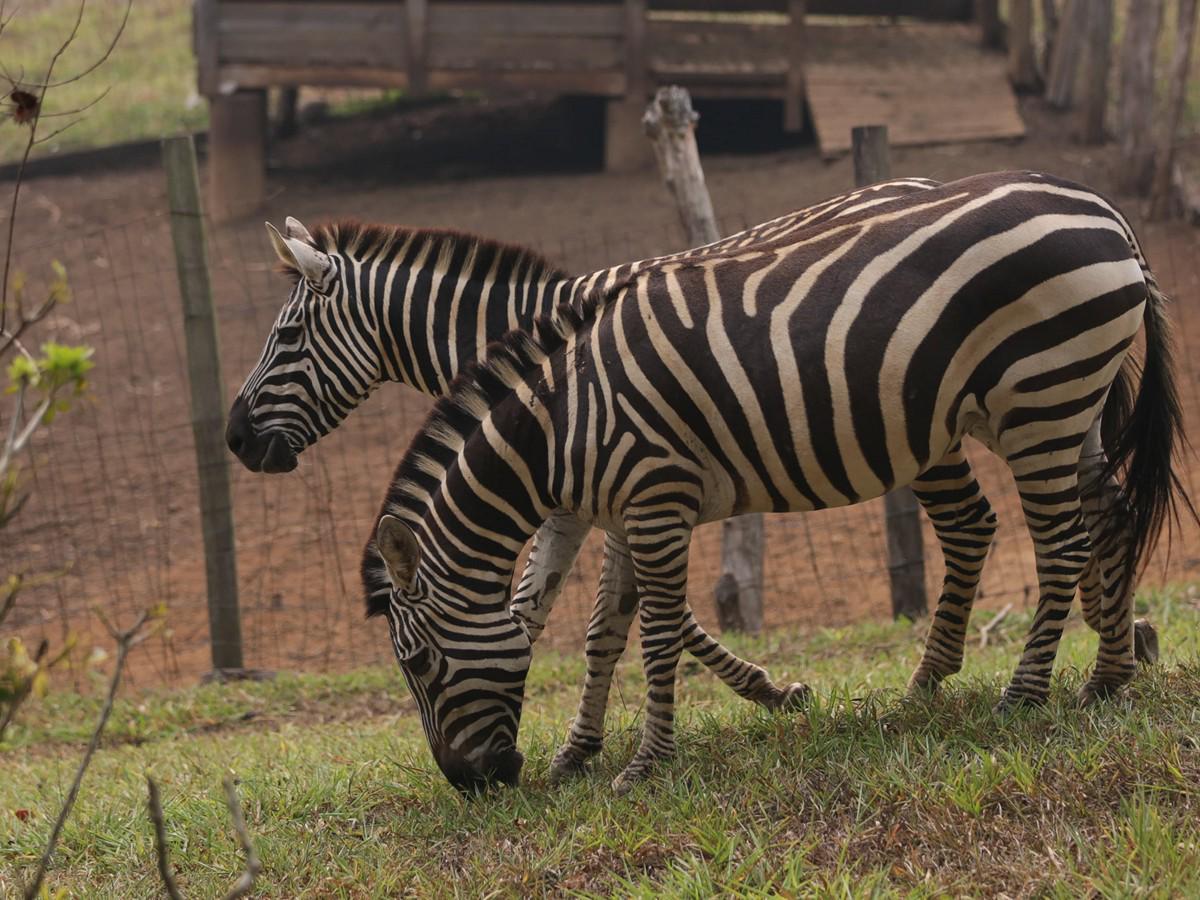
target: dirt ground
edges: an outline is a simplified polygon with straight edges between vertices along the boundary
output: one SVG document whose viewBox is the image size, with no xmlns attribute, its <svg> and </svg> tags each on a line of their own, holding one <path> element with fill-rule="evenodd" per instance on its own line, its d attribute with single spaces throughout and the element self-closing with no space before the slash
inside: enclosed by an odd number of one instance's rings
<svg viewBox="0 0 1200 900">
<path fill-rule="evenodd" d="M 91 397 L 40 437 L 28 473 L 35 497 L 0 549 L 0 572 L 19 570 L 47 577 L 25 593 L 11 622 L 21 634 L 61 641 L 71 629 L 84 634 L 83 644 L 105 643 L 95 609 L 119 621 L 160 600 L 170 607 L 166 630 L 137 654 L 131 676 L 135 687 L 196 678 L 209 667 L 203 559 L 180 309 L 159 169 L 35 179 L 27 184 L 15 259 L 35 290 L 53 258 L 68 265 L 76 297 L 47 323 L 44 336 L 92 344 L 97 365 Z M 211 254 L 227 395 L 231 397 L 255 359 L 285 292 L 260 221 L 295 216 L 308 224 L 339 217 L 457 228 L 534 246 L 571 271 L 682 249 L 684 242 L 665 191 L 653 172 L 619 176 L 596 171 L 596 109 L 512 101 L 487 108 L 421 109 L 391 117 L 325 122 L 276 147 L 265 214 L 210 232 Z M 260 668 L 339 669 L 385 659 L 389 653 L 383 623 L 363 621 L 357 575 L 358 556 L 390 474 L 428 405 L 411 390 L 391 386 L 377 394 L 287 476 L 259 477 L 232 466 L 246 665 Z M 889 614 L 882 505 L 874 503 L 850 509 L 770 518 L 767 539 L 767 624 L 836 625 Z M 777 110 L 749 105 L 716 107 L 701 123 L 726 139 L 742 130 L 757 153 L 707 153 L 706 174 L 722 227 L 728 232 L 842 192 L 853 184 L 849 159 L 824 164 L 811 145 L 785 146 L 774 133 Z M 1051 172 L 1109 190 L 1113 149 L 1080 147 L 1067 139 L 1070 123 L 1026 102 L 1022 111 L 1031 132 L 1024 141 L 895 150 L 892 172 L 947 180 L 982 171 L 1020 167 Z M 1141 237 L 1160 280 L 1173 296 L 1181 334 L 1180 375 L 1190 428 L 1200 428 L 1200 371 L 1187 348 L 1200 347 L 1200 273 L 1195 230 L 1175 225 L 1141 227 Z M 1002 531 L 984 581 L 983 608 L 1032 603 L 1036 585 L 1028 544 L 1003 466 L 978 453 L 980 477 L 1002 518 Z M 580 644 L 598 571 L 598 544 L 593 543 L 574 572 L 544 640 L 565 648 Z M 711 625 L 719 530 L 704 528 L 693 556 L 692 601 L 702 620 Z M 1185 530 L 1169 559 L 1162 553 L 1146 574 L 1149 584 L 1200 576 L 1196 531 Z M 941 577 L 940 554 L 927 533 L 927 581 L 932 599 Z M 1200 466 L 1189 456 L 1184 479 L 1194 497 Z"/>
</svg>

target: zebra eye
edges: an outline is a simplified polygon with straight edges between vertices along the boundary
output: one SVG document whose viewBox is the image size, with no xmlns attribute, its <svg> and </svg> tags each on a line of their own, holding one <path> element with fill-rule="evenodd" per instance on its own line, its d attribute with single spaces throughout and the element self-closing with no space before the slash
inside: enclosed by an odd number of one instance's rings
<svg viewBox="0 0 1200 900">
<path fill-rule="evenodd" d="M 299 325 L 288 325 L 277 328 L 277 337 L 280 342 L 286 344 L 295 344 L 300 342 L 303 336 L 303 328 Z"/>
</svg>

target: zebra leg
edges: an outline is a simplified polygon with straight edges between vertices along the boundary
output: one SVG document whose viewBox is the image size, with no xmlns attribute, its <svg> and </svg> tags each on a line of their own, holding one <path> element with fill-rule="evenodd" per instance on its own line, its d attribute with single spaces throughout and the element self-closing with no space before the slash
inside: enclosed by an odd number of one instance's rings
<svg viewBox="0 0 1200 900">
<path fill-rule="evenodd" d="M 972 472 L 960 445 L 956 445 L 945 458 L 914 482 L 912 488 L 932 522 L 943 551 L 945 572 L 942 591 L 929 626 L 922 659 L 909 681 L 909 692 L 936 689 L 941 680 L 961 670 L 967 627 L 982 572 L 997 526 L 997 519 Z"/>
<path fill-rule="evenodd" d="M 608 534 L 606 538 L 602 568 L 596 603 L 588 625 L 585 652 L 587 670 L 584 687 L 576 716 L 565 741 L 553 758 L 550 771 L 552 781 L 583 772 L 586 760 L 598 753 L 602 748 L 605 711 L 614 669 L 626 646 L 629 630 L 638 602 L 634 572 L 627 547 L 621 538 Z"/>
<path fill-rule="evenodd" d="M 683 624 L 683 647 L 739 696 L 771 710 L 790 710 L 802 708 L 810 699 L 811 691 L 806 684 L 795 682 L 782 687 L 775 684 L 764 668 L 739 657 L 706 632 L 696 620 L 689 606 L 685 612 Z"/>
<path fill-rule="evenodd" d="M 635 515 L 627 514 L 627 539 L 638 589 L 643 666 L 647 683 L 645 718 L 640 745 L 633 758 L 613 782 L 616 793 L 625 793 L 636 783 L 646 778 L 656 763 L 675 756 L 674 708 L 677 665 L 683 648 L 683 631 L 687 610 L 686 599 L 687 565 L 691 527 L 682 520 L 679 509 L 638 511 Z"/>
<path fill-rule="evenodd" d="M 1009 460 L 1015 475 L 1028 529 L 1034 542 L 1040 593 L 1037 609 L 1021 659 L 1009 685 L 1004 691 L 997 708 L 1002 712 L 1024 704 L 1039 705 L 1048 699 L 1051 674 L 1064 623 L 1069 613 L 1079 581 L 1091 555 L 1091 546 L 1080 503 L 1075 460 L 1064 466 L 1061 452 L 1023 456 L 1015 453 Z"/>
<path fill-rule="evenodd" d="M 544 629 L 546 620 L 568 574 L 575 562 L 591 526 L 568 512 L 559 511 L 551 515 L 536 532 L 530 554 L 511 604 L 511 613 L 525 623 L 531 642 L 535 642 Z"/>
<path fill-rule="evenodd" d="M 627 547 L 621 539 L 609 534 L 606 539 L 604 561 L 596 603 L 588 626 L 585 652 L 587 671 L 577 714 L 565 741 L 551 763 L 551 779 L 557 780 L 583 772 L 587 760 L 601 751 L 607 701 L 615 667 L 627 644 L 629 631 L 637 605 L 636 583 Z M 685 614 L 683 629 L 683 647 L 738 695 L 771 710 L 799 709 L 808 701 L 812 691 L 804 683 L 792 683 L 782 687 L 775 684 L 764 668 L 740 658 L 707 633 L 695 619 L 689 607 Z"/>
<path fill-rule="evenodd" d="M 1093 570 L 1090 582 L 1081 593 L 1086 619 L 1099 636 L 1097 659 L 1093 673 L 1078 695 L 1082 704 L 1086 704 L 1111 695 L 1132 679 L 1136 669 L 1133 612 L 1134 572 L 1130 571 L 1129 550 L 1134 539 L 1129 527 L 1130 516 L 1119 485 L 1113 477 L 1105 477 L 1107 462 L 1101 446 L 1098 421 L 1088 435 L 1080 462 L 1080 474 L 1083 515 L 1093 548 Z M 1100 584 L 1098 600 L 1088 600 L 1084 595 L 1096 596 L 1096 581 Z"/>
</svg>

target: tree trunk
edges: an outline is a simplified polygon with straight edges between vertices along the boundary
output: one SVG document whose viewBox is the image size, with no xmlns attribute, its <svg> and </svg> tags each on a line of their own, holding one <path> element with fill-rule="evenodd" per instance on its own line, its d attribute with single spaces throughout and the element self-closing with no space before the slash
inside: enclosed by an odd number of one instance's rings
<svg viewBox="0 0 1200 900">
<path fill-rule="evenodd" d="M 1055 0 L 1042 0 L 1042 12 L 1044 43 L 1043 41 L 1042 71 L 1048 73 L 1050 68 L 1058 33 L 1059 23 L 1058 9 Z"/>
<path fill-rule="evenodd" d="M 1073 101 L 1078 69 L 1082 54 L 1090 0 L 1069 0 L 1057 35 L 1047 83 L 1046 98 L 1048 104 L 1057 109 L 1067 109 Z"/>
<path fill-rule="evenodd" d="M 1041 87 L 1033 43 L 1033 0 L 1010 0 L 1009 11 L 1008 44 L 1008 70 L 1011 83 L 1017 92 L 1035 92 Z"/>
<path fill-rule="evenodd" d="M 1113 25 L 1113 0 L 1090 0 L 1088 7 L 1087 40 L 1084 88 L 1084 106 L 1081 136 L 1085 144 L 1102 144 L 1106 137 L 1104 124 L 1108 101 L 1108 91 Z"/>
<path fill-rule="evenodd" d="M 1153 169 L 1153 149 L 1152 134 L 1155 104 L 1155 58 L 1163 15 L 1163 0 L 1131 0 L 1125 20 L 1125 30 L 1120 52 L 1117 130 L 1120 147 L 1117 180 L 1119 190 L 1128 193 L 1144 194 L 1149 190 Z"/>
<path fill-rule="evenodd" d="M 1153 220 L 1170 217 L 1174 204 L 1174 191 L 1172 185 L 1172 173 L 1175 139 L 1185 100 L 1196 22 L 1197 0 L 1179 0 L 1177 27 L 1171 65 L 1166 110 L 1160 121 L 1160 128 L 1156 143 L 1154 176 L 1151 188 L 1149 215 Z"/>
</svg>

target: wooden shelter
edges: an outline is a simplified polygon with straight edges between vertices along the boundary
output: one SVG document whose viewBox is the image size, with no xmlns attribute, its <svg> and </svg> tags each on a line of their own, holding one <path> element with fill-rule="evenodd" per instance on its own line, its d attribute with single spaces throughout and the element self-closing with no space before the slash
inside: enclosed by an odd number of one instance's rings
<svg viewBox="0 0 1200 900">
<path fill-rule="evenodd" d="M 912 17 L 927 22 L 967 22 L 973 17 L 973 0 L 195 0 L 195 39 L 200 91 L 211 102 L 210 209 L 220 219 L 252 212 L 262 201 L 267 87 L 348 86 L 399 87 L 416 92 L 459 88 L 486 91 L 500 85 L 551 94 L 583 94 L 608 98 L 605 158 L 610 169 L 631 169 L 650 159 L 639 121 L 646 99 L 660 84 L 682 84 L 696 97 L 745 97 L 781 99 L 785 128 L 799 131 L 813 98 L 805 85 L 815 59 L 824 84 L 832 84 L 830 111 L 845 112 L 846 93 L 863 93 L 863 74 L 873 66 L 873 52 L 853 53 L 854 33 L 845 16 Z M 889 60 L 904 54 L 905 34 L 893 32 Z M 837 15 L 834 25 L 805 17 Z M 830 148 L 841 149 L 849 133 L 831 141 Z M 852 32 L 833 41 L 829 29 Z M 890 83 L 895 72 L 883 71 L 879 77 Z M 985 137 L 1006 130 L 984 127 Z M 835 49 L 839 60 L 826 62 Z M 839 79 L 839 64 L 849 80 Z"/>
</svg>

